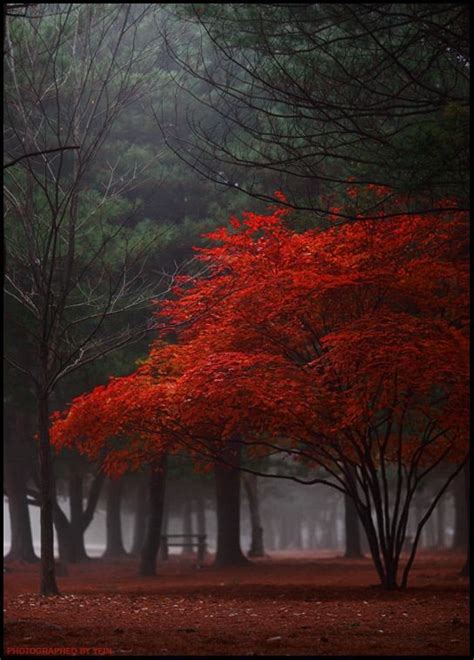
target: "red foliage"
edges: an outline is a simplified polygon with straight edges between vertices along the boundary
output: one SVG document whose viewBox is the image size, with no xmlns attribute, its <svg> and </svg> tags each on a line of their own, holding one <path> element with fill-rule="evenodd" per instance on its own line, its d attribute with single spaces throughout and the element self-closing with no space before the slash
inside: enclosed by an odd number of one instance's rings
<svg viewBox="0 0 474 660">
<path fill-rule="evenodd" d="M 112 378 L 107 385 L 97 387 L 91 392 L 75 398 L 68 409 L 62 413 L 54 413 L 52 417 L 51 440 L 56 449 L 74 446 L 91 459 L 96 459 L 104 453 L 103 467 L 109 475 L 119 476 L 128 469 L 137 469 L 145 462 L 153 461 L 161 453 L 169 448 L 164 432 L 160 433 L 161 426 L 165 424 L 168 412 L 167 403 L 173 388 L 173 382 L 166 378 L 157 380 L 149 376 L 147 366 L 138 369 L 136 373 L 126 377 Z"/>
<path fill-rule="evenodd" d="M 183 372 L 176 385 L 176 396 L 187 403 L 181 420 L 199 435 L 218 439 L 238 432 L 257 440 L 262 432 L 308 444 L 323 459 L 328 445 L 345 443 L 351 453 L 347 432 L 366 438 L 368 433 L 382 428 L 382 421 L 390 419 L 397 450 L 401 425 L 405 435 L 402 449 L 409 457 L 422 442 L 427 457 L 435 446 L 443 451 L 450 447 L 452 458 L 464 455 L 467 436 L 467 315 L 468 275 L 466 215 L 462 213 L 402 217 L 359 221 L 324 231 L 313 230 L 298 234 L 283 226 L 288 211 L 279 209 L 267 217 L 246 213 L 240 226 L 234 221 L 232 231 L 222 228 L 207 236 L 219 245 L 198 250 L 198 258 L 209 267 L 208 276 L 181 282 L 175 298 L 161 306 L 160 313 L 167 316 L 163 329 L 177 329 L 182 343 L 177 355 Z M 389 458 L 391 444 L 384 446 Z"/>
<path fill-rule="evenodd" d="M 177 442 L 200 454 L 211 440 L 216 444 L 238 433 L 262 449 L 276 437 L 280 446 L 303 442 L 324 466 L 334 459 L 334 448 L 350 456 L 370 434 L 383 435 L 387 460 L 396 455 L 410 460 L 417 451 L 427 457 L 443 452 L 457 460 L 466 453 L 467 435 L 468 280 L 467 221 L 465 213 L 448 211 L 444 214 L 403 216 L 356 221 L 328 229 L 296 233 L 284 225 L 290 210 L 279 207 L 267 215 L 244 213 L 242 221 L 232 218 L 230 229 L 221 228 L 207 235 L 213 246 L 197 250 L 197 259 L 206 266 L 203 277 L 180 277 L 172 299 L 157 306 L 163 334 L 175 330 L 180 342 L 174 346 L 156 342 L 145 365 L 130 377 L 118 379 L 75 400 L 69 411 L 54 422 L 53 440 L 58 447 L 75 441 L 93 457 L 110 438 L 127 437 L 127 447 L 115 449 L 108 464 L 139 463 L 148 453 Z"/>
</svg>

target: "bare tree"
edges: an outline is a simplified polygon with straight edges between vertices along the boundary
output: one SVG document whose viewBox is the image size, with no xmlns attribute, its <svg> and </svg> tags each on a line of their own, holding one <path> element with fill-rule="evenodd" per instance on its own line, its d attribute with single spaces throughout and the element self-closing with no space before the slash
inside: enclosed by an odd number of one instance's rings
<svg viewBox="0 0 474 660">
<path fill-rule="evenodd" d="M 59 381 L 77 369 L 144 335 L 147 329 L 143 311 L 152 298 L 168 289 L 168 277 L 147 271 L 147 260 L 160 234 L 132 228 L 122 196 L 144 172 L 134 163 L 128 171 L 119 171 L 117 163 L 108 163 L 108 172 L 100 177 L 102 189 L 91 190 L 100 151 L 118 117 L 150 89 L 156 68 L 154 36 L 147 40 L 138 33 L 154 11 L 154 5 L 42 4 L 20 21 L 5 20 L 6 36 L 5 151 L 12 161 L 5 177 L 6 277 L 7 323 L 16 324 L 19 341 L 26 342 L 22 360 L 7 354 L 6 361 L 34 383 L 38 419 L 41 516 L 41 595 L 58 594 L 55 576 L 53 546 L 54 477 L 49 436 L 50 397 Z M 57 144 L 60 150 L 53 154 L 49 145 Z M 78 145 L 78 149 L 64 149 L 69 144 Z"/>
</svg>

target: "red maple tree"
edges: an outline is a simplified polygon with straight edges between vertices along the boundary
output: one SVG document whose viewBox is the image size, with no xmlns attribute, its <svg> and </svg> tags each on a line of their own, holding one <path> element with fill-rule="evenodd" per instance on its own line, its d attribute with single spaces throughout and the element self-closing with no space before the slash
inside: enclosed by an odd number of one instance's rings
<svg viewBox="0 0 474 660">
<path fill-rule="evenodd" d="M 467 382 L 468 378 L 468 283 L 467 218 L 463 212 L 400 216 L 365 220 L 360 216 L 341 226 L 298 233 L 288 228 L 288 209 L 277 208 L 267 215 L 244 213 L 242 221 L 232 217 L 231 226 L 207 234 L 214 246 L 197 250 L 197 257 L 205 266 L 205 276 L 180 278 L 173 297 L 156 308 L 162 333 L 175 332 L 179 343 L 168 347 L 160 340 L 152 349 L 148 362 L 133 375 L 76 400 L 66 416 L 57 420 L 53 431 L 58 445 L 68 438 L 95 450 L 118 431 L 132 440 L 123 450 L 115 449 L 113 461 L 134 458 L 139 462 L 146 451 L 155 451 L 164 440 L 191 451 L 195 456 L 218 460 L 226 446 L 245 445 L 248 457 L 280 451 L 299 461 L 325 468 L 327 476 L 309 481 L 327 483 L 353 498 L 381 582 L 387 589 L 406 585 L 422 528 L 443 493 L 468 458 Z M 450 461 L 454 466 L 419 523 L 410 555 L 399 580 L 400 559 L 413 497 L 430 473 L 441 463 Z M 90 408 L 95 411 L 87 430 L 81 422 Z M 445 200 L 446 209 L 453 207 L 453 200 Z"/>
</svg>

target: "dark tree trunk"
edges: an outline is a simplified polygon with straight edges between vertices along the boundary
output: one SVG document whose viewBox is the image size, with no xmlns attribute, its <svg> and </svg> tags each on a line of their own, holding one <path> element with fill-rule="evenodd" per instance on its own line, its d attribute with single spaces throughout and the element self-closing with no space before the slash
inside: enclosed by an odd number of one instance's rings
<svg viewBox="0 0 474 660">
<path fill-rule="evenodd" d="M 49 406 L 48 395 L 41 392 L 37 396 L 38 409 L 39 455 L 40 491 L 41 511 L 40 515 L 41 537 L 41 567 L 40 594 L 44 596 L 59 594 L 55 574 L 54 551 L 53 506 L 54 480 L 49 433 Z"/>
<path fill-rule="evenodd" d="M 345 514 L 345 551 L 344 558 L 362 558 L 363 556 L 361 546 L 360 530 L 358 513 L 353 500 L 349 495 L 344 494 Z"/>
<path fill-rule="evenodd" d="M 163 454 L 157 464 L 152 467 L 149 478 L 148 503 L 148 508 L 146 532 L 140 559 L 139 576 L 151 576 L 156 575 L 156 561 L 160 545 L 162 527 L 166 481 L 167 455 Z"/>
<path fill-rule="evenodd" d="M 467 534 L 467 549 L 466 560 L 461 572 L 461 575 L 466 576 L 470 576 L 470 532 L 469 528 L 470 524 L 470 463 L 468 459 L 463 470 L 464 482 L 465 505 L 466 509 L 465 514 L 466 518 Z"/>
<path fill-rule="evenodd" d="M 248 501 L 251 526 L 251 545 L 247 555 L 250 557 L 264 557 L 263 530 L 261 522 L 259 507 L 258 482 L 257 475 L 246 473 L 242 477 Z"/>
<path fill-rule="evenodd" d="M 435 518 L 432 514 L 425 524 L 427 540 L 427 544 L 430 549 L 436 548 L 437 544 L 437 534 Z"/>
<path fill-rule="evenodd" d="M 147 510 L 148 506 L 147 491 L 148 485 L 146 475 L 140 474 L 138 478 L 135 501 L 134 523 L 133 538 L 131 554 L 136 556 L 140 556 L 144 542 L 146 530 Z"/>
<path fill-rule="evenodd" d="M 395 588 L 396 577 L 393 569 L 388 576 L 381 560 L 380 549 L 374 524 L 371 518 L 370 512 L 367 508 L 365 511 L 360 510 L 359 514 L 361 522 L 364 528 L 371 555 L 381 583 L 386 588 L 390 589 Z"/>
<path fill-rule="evenodd" d="M 8 499 L 11 534 L 11 546 L 5 560 L 18 560 L 30 563 L 40 561 L 34 551 L 26 487 L 27 477 L 29 471 L 27 461 L 22 458 L 18 449 L 18 444 L 25 445 L 27 440 L 28 430 L 25 425 L 27 421 L 26 416 L 20 413 L 16 413 L 14 419 L 14 439 L 15 447 L 12 446 L 12 441 L 7 430 L 4 444 L 5 450 L 4 484 Z"/>
<path fill-rule="evenodd" d="M 109 479 L 108 484 L 106 504 L 106 548 L 103 557 L 108 559 L 122 557 L 127 554 L 124 547 L 122 535 L 121 512 L 122 488 L 122 481 L 118 479 Z"/>
<path fill-rule="evenodd" d="M 26 491 L 25 476 L 21 464 L 15 461 L 6 461 L 5 470 L 5 486 L 8 498 L 8 502 L 11 532 L 11 546 L 5 560 L 19 560 L 27 562 L 35 562 L 39 560 L 34 551 L 29 511 Z"/>
<path fill-rule="evenodd" d="M 65 516 L 55 496 L 53 504 L 53 519 L 58 541 L 59 556 L 62 562 L 77 563 L 88 559 L 85 548 L 84 533 L 93 518 L 105 474 L 99 471 L 95 476 L 92 482 L 86 509 L 83 511 L 83 477 L 75 472 L 74 466 L 70 474 L 69 486 L 70 520 Z"/>
<path fill-rule="evenodd" d="M 359 534 L 360 540 L 361 554 L 363 557 L 367 554 L 370 553 L 370 550 L 365 530 L 360 520 L 359 519 L 358 525 L 359 523 Z"/>
<path fill-rule="evenodd" d="M 70 517 L 70 522 L 72 546 L 72 556 L 70 562 L 75 563 L 89 559 L 85 550 L 84 533 L 83 489 L 83 476 L 72 466 L 69 481 Z"/>
<path fill-rule="evenodd" d="M 216 461 L 215 468 L 217 523 L 217 547 L 215 561 L 216 566 L 234 566 L 248 563 L 241 550 L 240 543 L 240 471 Z"/>
</svg>

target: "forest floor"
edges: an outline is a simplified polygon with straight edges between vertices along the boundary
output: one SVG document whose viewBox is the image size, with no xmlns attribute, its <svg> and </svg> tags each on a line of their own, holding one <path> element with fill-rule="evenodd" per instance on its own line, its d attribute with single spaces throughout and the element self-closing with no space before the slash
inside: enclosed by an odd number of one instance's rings
<svg viewBox="0 0 474 660">
<path fill-rule="evenodd" d="M 460 554 L 447 551 L 436 553 L 420 552 L 413 568 L 407 591 L 386 592 L 376 585 L 376 574 L 369 559 L 349 560 L 324 554 L 319 555 L 274 553 L 271 557 L 253 561 L 251 565 L 235 569 L 217 569 L 208 564 L 198 569 L 193 560 L 174 557 L 158 564 L 158 577 L 137 578 L 136 562 L 129 559 L 106 563 L 99 559 L 69 567 L 68 575 L 57 579 L 62 596 L 41 598 L 37 594 L 39 584 L 38 566 L 9 563 L 4 578 L 4 606 L 5 654 L 52 655 L 241 655 L 379 656 L 390 655 L 461 656 L 469 654 L 469 580 L 458 575 L 465 558 Z"/>
</svg>

